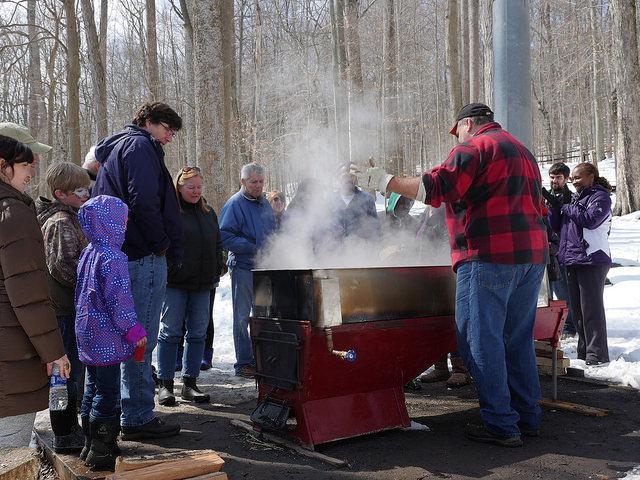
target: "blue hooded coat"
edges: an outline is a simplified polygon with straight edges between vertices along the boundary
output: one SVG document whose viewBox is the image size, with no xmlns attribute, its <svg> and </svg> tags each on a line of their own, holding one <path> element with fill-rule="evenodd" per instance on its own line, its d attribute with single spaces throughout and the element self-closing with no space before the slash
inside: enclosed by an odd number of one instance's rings
<svg viewBox="0 0 640 480">
<path fill-rule="evenodd" d="M 79 221 L 89 244 L 82 252 L 78 266 L 78 278 L 75 295 L 76 307 L 76 317 L 75 328 L 79 357 L 82 363 L 93 366 L 102 366 L 120 363 L 132 357 L 137 342 L 146 336 L 145 330 L 137 320 L 131 288 L 127 257 L 120 249 L 124 241 L 128 209 L 120 199 L 108 196 L 98 196 L 87 201 L 79 210 Z"/>
<path fill-rule="evenodd" d="M 159 255 L 166 254 L 170 263 L 177 265 L 182 262 L 183 252 L 183 232 L 179 206 L 171 176 L 164 163 L 164 149 L 146 130 L 130 123 L 120 132 L 99 142 L 95 150 L 96 159 L 102 166 L 98 173 L 96 183 L 92 190 L 92 196 L 107 195 L 117 197 L 126 203 L 129 208 L 129 220 L 122 250 L 131 262 L 152 254 Z"/>
<path fill-rule="evenodd" d="M 269 202 L 263 197 L 256 199 L 251 198 L 244 194 L 242 188 L 228 200 L 221 210 L 220 219 L 220 228 L 223 245 L 229 252 L 227 263 L 229 267 L 250 270 L 254 268 L 255 256 L 267 237 L 275 228 L 275 218 Z"/>
</svg>

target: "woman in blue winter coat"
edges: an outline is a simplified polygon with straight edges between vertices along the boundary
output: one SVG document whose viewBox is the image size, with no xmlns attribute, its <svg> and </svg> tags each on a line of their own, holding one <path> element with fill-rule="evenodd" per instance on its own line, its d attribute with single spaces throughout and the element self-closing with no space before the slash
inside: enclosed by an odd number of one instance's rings
<svg viewBox="0 0 640 480">
<path fill-rule="evenodd" d="M 608 239 L 611 222 L 611 186 L 605 178 L 599 176 L 598 168 L 590 163 L 581 163 L 574 167 L 571 178 L 576 191 L 570 204 L 562 205 L 552 205 L 551 214 L 551 223 L 555 231 L 560 233 L 560 242 L 558 256 L 560 264 L 566 266 L 570 299 L 573 310 L 573 317 L 579 338 L 578 343 L 578 358 L 586 361 L 586 365 L 599 365 L 609 362 L 605 313 L 603 295 L 606 277 L 611 265 L 611 259 Z"/>
<path fill-rule="evenodd" d="M 199 403 L 209 402 L 210 396 L 199 389 L 196 382 L 200 372 L 208 326 L 211 320 L 210 301 L 211 292 L 217 284 L 224 266 L 222 255 L 222 244 L 216 212 L 202 199 L 202 173 L 198 167 L 187 166 L 181 169 L 176 176 L 175 185 L 180 205 L 182 222 L 184 233 L 184 257 L 181 265 L 169 271 L 166 293 L 161 312 L 161 322 L 158 340 L 158 376 L 160 383 L 158 398 L 159 403 L 166 406 L 175 404 L 175 397 L 173 393 L 175 369 L 179 346 L 182 342 L 183 328 L 186 326 L 184 360 L 183 383 L 181 394 L 182 399 Z"/>
<path fill-rule="evenodd" d="M 118 401 L 120 390 L 120 363 L 133 357 L 136 347 L 144 348 L 146 344 L 146 333 L 136 316 L 131 288 L 127 256 L 120 250 L 124 242 L 128 213 L 128 206 L 118 198 L 101 195 L 88 200 L 80 209 L 78 215 L 80 224 L 89 244 L 82 252 L 78 265 L 78 276 L 75 294 L 76 311 L 75 330 L 80 361 L 87 366 L 85 391 L 81 407 L 81 417 L 89 417 L 89 430 L 81 456 L 87 465 L 99 470 L 114 469 L 117 437 L 119 432 Z"/>
</svg>

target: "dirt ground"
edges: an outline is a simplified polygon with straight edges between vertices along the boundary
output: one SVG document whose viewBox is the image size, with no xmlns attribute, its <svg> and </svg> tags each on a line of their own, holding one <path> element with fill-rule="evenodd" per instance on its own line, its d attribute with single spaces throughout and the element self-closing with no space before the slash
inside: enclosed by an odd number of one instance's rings
<svg viewBox="0 0 640 480">
<path fill-rule="evenodd" d="M 246 420 L 255 405 L 254 383 L 205 374 L 201 383 L 212 395 L 212 404 L 203 407 L 187 404 L 159 410 L 182 425 L 182 435 L 148 444 L 121 442 L 125 455 L 158 453 L 172 449 L 215 449 L 227 461 L 224 470 L 231 479 L 408 479 L 583 479 L 601 479 L 620 478 L 635 465 L 640 464 L 640 391 L 565 378 L 559 382 L 559 399 L 611 410 L 610 415 L 601 419 L 563 411 L 545 410 L 540 438 L 527 438 L 523 448 L 509 449 L 470 442 L 461 434 L 465 423 L 480 420 L 473 387 L 447 391 L 443 383 L 424 385 L 422 392 L 407 392 L 407 404 L 411 418 L 430 427 L 430 431 L 392 431 L 326 444 L 318 448 L 319 452 L 348 462 L 348 468 L 338 469 L 259 439 L 229 423 L 234 418 Z M 542 377 L 543 395 L 550 395 L 550 377 Z"/>
</svg>

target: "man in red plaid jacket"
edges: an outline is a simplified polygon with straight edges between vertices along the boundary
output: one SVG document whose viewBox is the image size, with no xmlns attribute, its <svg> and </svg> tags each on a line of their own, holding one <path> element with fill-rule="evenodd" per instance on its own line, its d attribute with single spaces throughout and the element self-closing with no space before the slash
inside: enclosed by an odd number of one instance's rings
<svg viewBox="0 0 640 480">
<path fill-rule="evenodd" d="M 457 274 L 456 321 L 459 351 L 476 384 L 481 410 L 482 425 L 466 425 L 464 434 L 472 440 L 509 447 L 522 446 L 522 436 L 537 436 L 540 424 L 540 389 L 532 338 L 539 290 L 548 256 L 548 243 L 544 220 L 540 172 L 531 151 L 494 121 L 491 109 L 485 104 L 473 103 L 462 107 L 450 132 L 457 137 L 459 144 L 453 148 L 445 162 L 417 178 L 402 178 L 390 175 L 378 167 L 355 169 L 362 185 L 383 192 L 396 192 L 436 207 L 447 202 L 446 218 L 452 252 L 453 267 Z"/>
</svg>

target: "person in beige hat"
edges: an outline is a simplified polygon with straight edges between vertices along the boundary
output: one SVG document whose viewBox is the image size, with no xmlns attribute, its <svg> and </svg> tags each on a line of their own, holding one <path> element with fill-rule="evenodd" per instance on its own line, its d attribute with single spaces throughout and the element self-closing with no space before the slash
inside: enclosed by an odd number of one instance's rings
<svg viewBox="0 0 640 480">
<path fill-rule="evenodd" d="M 33 153 L 34 159 L 34 163 L 38 163 L 39 159 L 39 155 L 43 155 L 48 153 L 52 150 L 51 146 L 38 142 L 33 136 L 28 128 L 22 125 L 11 122 L 2 122 L 0 125 L 0 135 L 12 138 L 29 147 Z"/>
</svg>

